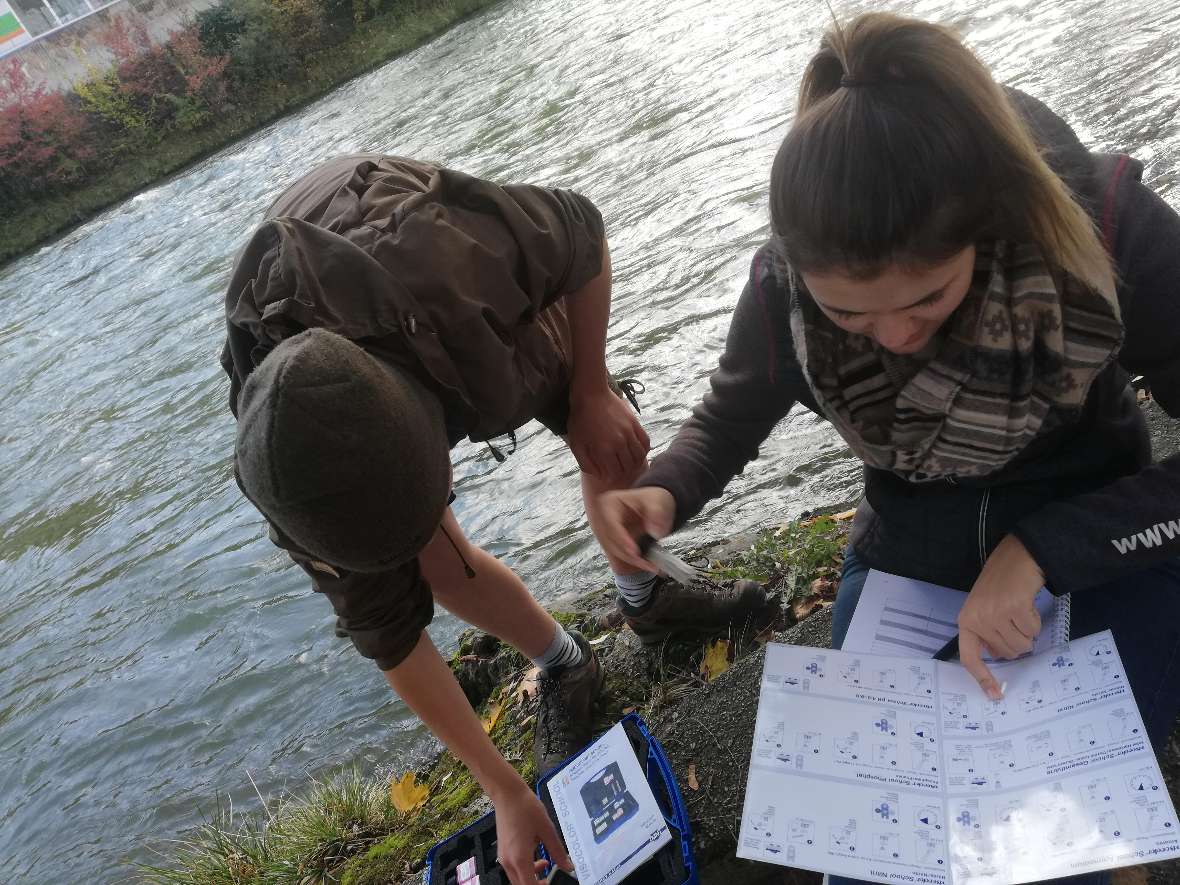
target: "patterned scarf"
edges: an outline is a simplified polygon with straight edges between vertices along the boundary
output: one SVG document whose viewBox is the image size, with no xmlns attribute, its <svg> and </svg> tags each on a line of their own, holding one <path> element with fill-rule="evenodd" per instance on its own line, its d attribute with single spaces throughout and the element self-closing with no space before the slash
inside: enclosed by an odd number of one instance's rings
<svg viewBox="0 0 1180 885">
<path fill-rule="evenodd" d="M 1124 335 L 1115 293 L 1094 291 L 1066 274 L 1053 274 L 1036 246 L 999 241 L 978 246 L 973 281 L 962 303 L 942 326 L 939 339 L 917 357 L 891 354 L 867 336 L 846 333 L 829 320 L 804 290 L 792 269 L 786 268 L 791 288 L 790 323 L 796 354 L 819 405 L 855 453 L 869 466 L 885 469 L 913 482 L 989 475 L 1006 465 L 1038 436 L 1079 416 L 1094 378 L 1117 356 Z"/>
</svg>

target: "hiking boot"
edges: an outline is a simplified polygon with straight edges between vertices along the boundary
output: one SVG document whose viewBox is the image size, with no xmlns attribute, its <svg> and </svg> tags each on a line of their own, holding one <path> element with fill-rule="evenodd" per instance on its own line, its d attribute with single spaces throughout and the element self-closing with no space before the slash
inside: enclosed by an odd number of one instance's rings
<svg viewBox="0 0 1180 885">
<path fill-rule="evenodd" d="M 591 740 L 593 706 L 602 686 L 603 672 L 594 650 L 580 633 L 570 630 L 570 634 L 583 653 L 585 663 L 541 675 L 538 680 L 539 709 L 536 715 L 534 750 L 539 776 L 548 771 L 584 747 Z"/>
<path fill-rule="evenodd" d="M 743 579 L 735 581 L 732 587 L 709 586 L 698 583 L 686 587 L 669 578 L 661 577 L 653 591 L 653 598 L 641 609 L 633 609 L 620 598 L 617 603 L 628 624 L 645 646 L 658 645 L 672 635 L 700 636 L 723 632 L 730 625 L 742 626 L 748 621 L 769 622 L 766 592 L 758 582 Z"/>
</svg>

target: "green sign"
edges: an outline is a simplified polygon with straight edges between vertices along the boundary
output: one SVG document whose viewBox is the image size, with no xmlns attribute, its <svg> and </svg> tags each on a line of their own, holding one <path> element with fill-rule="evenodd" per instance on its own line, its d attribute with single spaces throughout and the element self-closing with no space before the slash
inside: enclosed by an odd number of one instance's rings
<svg viewBox="0 0 1180 885">
<path fill-rule="evenodd" d="M 2 51 L 27 41 L 29 36 L 21 23 L 9 6 L 4 0 L 0 0 L 0 46 Z"/>
</svg>

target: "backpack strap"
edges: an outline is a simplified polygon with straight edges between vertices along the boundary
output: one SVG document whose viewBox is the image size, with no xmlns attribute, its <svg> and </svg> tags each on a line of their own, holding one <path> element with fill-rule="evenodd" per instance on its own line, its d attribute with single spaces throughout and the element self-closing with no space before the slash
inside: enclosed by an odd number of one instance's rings
<svg viewBox="0 0 1180 885">
<path fill-rule="evenodd" d="M 1143 167 L 1141 163 L 1126 154 L 1095 154 L 1095 178 L 1101 190 L 1101 204 L 1100 213 L 1097 219 L 1104 244 L 1108 253 L 1113 256 L 1116 240 L 1117 228 L 1118 189 L 1125 176 L 1129 174 L 1136 180 L 1141 180 Z"/>
</svg>

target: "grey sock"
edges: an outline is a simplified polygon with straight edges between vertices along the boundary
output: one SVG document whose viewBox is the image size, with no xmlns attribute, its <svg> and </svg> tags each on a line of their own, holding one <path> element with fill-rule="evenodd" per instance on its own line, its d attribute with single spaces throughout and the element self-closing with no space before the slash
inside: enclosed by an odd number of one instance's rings
<svg viewBox="0 0 1180 885">
<path fill-rule="evenodd" d="M 658 575 L 649 571 L 625 575 L 615 575 L 614 580 L 620 595 L 630 608 L 642 608 L 649 602 L 658 579 Z"/>
<path fill-rule="evenodd" d="M 552 642 L 540 657 L 532 658 L 533 663 L 543 672 L 547 673 L 557 669 L 562 669 L 574 666 L 578 666 L 585 662 L 584 654 L 573 638 L 560 623 L 555 622 L 556 629 Z"/>
</svg>

